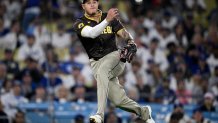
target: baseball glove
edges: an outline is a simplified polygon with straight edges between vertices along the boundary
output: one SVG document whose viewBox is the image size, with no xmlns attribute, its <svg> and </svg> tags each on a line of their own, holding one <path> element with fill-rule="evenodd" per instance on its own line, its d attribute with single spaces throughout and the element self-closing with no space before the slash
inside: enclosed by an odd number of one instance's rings
<svg viewBox="0 0 218 123">
<path fill-rule="evenodd" d="M 130 43 L 132 44 L 129 44 L 122 49 L 120 55 L 120 59 L 123 63 L 124 62 L 128 61 L 130 63 L 135 55 L 137 51 L 137 48 L 135 43 Z"/>
</svg>

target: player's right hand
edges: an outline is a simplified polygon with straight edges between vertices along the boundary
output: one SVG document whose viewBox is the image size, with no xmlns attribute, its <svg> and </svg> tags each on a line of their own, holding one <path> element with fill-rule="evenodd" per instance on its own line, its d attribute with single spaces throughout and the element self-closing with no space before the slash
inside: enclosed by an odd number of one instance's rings
<svg viewBox="0 0 218 123">
<path fill-rule="evenodd" d="M 108 12 L 106 19 L 109 23 L 110 22 L 114 19 L 119 15 L 118 9 L 116 8 L 111 8 Z"/>
</svg>

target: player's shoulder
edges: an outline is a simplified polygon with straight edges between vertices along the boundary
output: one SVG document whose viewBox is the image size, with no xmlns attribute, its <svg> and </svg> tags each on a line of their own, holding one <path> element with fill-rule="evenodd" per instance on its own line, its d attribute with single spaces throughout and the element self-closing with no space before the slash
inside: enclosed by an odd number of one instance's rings
<svg viewBox="0 0 218 123">
<path fill-rule="evenodd" d="M 82 15 L 81 17 L 77 18 L 74 23 L 76 23 L 74 24 L 78 23 L 84 22 L 84 17 Z"/>
<path fill-rule="evenodd" d="M 87 21 L 84 16 L 77 18 L 74 23 L 73 26 L 74 31 L 79 32 L 83 29 L 84 26 L 85 28 Z"/>
<path fill-rule="evenodd" d="M 83 16 L 78 18 L 74 21 L 73 26 L 74 28 L 78 26 L 78 25 L 82 23 L 83 25 L 86 21 Z"/>
</svg>

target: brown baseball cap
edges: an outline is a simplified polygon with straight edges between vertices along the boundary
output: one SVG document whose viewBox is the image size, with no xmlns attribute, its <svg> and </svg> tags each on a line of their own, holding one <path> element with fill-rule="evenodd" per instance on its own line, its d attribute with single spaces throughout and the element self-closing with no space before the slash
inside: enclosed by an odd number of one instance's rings
<svg viewBox="0 0 218 123">
<path fill-rule="evenodd" d="M 82 0 L 82 2 L 83 4 L 87 2 L 89 0 Z M 97 1 L 99 0 L 95 0 Z"/>
</svg>

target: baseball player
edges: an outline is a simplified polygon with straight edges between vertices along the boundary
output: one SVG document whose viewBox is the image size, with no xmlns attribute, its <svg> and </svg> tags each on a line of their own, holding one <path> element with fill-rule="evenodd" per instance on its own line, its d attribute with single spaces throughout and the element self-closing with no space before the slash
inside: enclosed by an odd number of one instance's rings
<svg viewBox="0 0 218 123">
<path fill-rule="evenodd" d="M 97 91 L 98 109 L 96 115 L 90 116 L 90 123 L 102 123 L 104 120 L 104 113 L 107 101 L 107 98 L 117 107 L 126 111 L 134 113 L 147 123 L 155 123 L 151 116 L 151 110 L 150 106 L 141 106 L 137 103 L 131 99 L 127 97 L 125 92 L 123 88 L 119 83 L 118 76 L 123 72 L 126 61 L 131 62 L 132 58 L 136 53 L 137 49 L 132 36 L 129 34 L 121 23 L 117 18 L 119 14 L 117 8 L 112 8 L 106 13 L 102 13 L 102 11 L 98 9 L 99 4 L 98 0 L 82 0 L 82 7 L 84 10 L 84 15 L 76 20 L 73 27 L 86 51 L 89 57 L 92 70 L 93 70 L 94 76 L 97 81 Z M 127 45 L 124 49 L 119 52 L 116 44 L 116 35 L 122 38 L 126 41 Z"/>
</svg>

